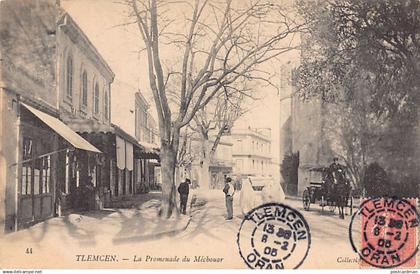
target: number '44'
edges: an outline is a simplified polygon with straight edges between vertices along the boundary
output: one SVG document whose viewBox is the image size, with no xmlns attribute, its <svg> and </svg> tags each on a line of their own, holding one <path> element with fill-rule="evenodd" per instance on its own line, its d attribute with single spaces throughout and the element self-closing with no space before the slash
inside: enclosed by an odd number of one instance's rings
<svg viewBox="0 0 420 274">
<path fill-rule="evenodd" d="M 33 252 L 32 253 L 32 248 L 26 248 L 26 249 L 25 253 L 28 254 L 32 254 Z"/>
</svg>

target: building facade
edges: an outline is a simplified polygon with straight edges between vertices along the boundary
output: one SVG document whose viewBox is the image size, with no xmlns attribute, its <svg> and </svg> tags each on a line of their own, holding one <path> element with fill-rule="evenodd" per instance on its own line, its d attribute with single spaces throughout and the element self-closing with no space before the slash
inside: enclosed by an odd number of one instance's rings
<svg viewBox="0 0 420 274">
<path fill-rule="evenodd" d="M 149 103 L 147 101 L 141 93 L 140 91 L 135 94 L 135 136 L 140 142 L 144 142 L 149 144 L 156 145 L 158 141 L 158 134 L 155 120 L 149 111 L 150 107 Z"/>
<path fill-rule="evenodd" d="M 234 164 L 233 173 L 244 176 L 249 175 L 268 177 L 272 176 L 271 151 L 271 136 L 270 129 L 261 129 L 248 127 L 244 129 L 232 129 L 231 135 L 233 146 L 232 156 Z"/>
<path fill-rule="evenodd" d="M 57 25 L 57 82 L 59 113 L 60 119 L 72 129 L 94 142 L 105 151 L 108 151 L 107 142 L 101 143 L 93 135 L 102 133 L 112 133 L 110 107 L 111 109 L 111 84 L 114 78 L 114 74 L 109 66 L 75 21 L 66 13 L 60 16 Z M 110 183 L 111 170 L 115 159 L 112 153 L 105 153 L 99 154 L 81 151 L 67 151 L 66 155 L 60 155 L 59 163 L 61 163 L 60 182 L 58 186 L 60 197 L 60 209 L 75 209 L 79 207 L 90 208 L 96 208 L 104 206 L 111 188 Z M 88 205 L 82 205 L 78 197 L 85 187 L 90 187 L 94 189 L 94 193 L 88 198 L 92 200 Z"/>
<path fill-rule="evenodd" d="M 327 166 L 331 163 L 333 156 L 326 143 L 324 138 L 325 118 L 325 113 L 326 105 L 320 100 L 315 99 L 308 101 L 304 101 L 295 94 L 296 87 L 294 86 L 293 77 L 294 66 L 290 65 L 282 66 L 282 75 L 285 80 L 282 86 L 283 90 L 288 94 L 293 94 L 290 98 L 290 115 L 285 122 L 280 128 L 280 157 L 283 166 L 281 168 L 283 171 L 284 187 L 286 193 L 293 195 L 301 195 L 305 189 L 309 186 L 310 182 L 311 169 L 320 167 Z M 288 178 L 284 178 L 286 174 Z"/>
<path fill-rule="evenodd" d="M 135 94 L 135 136 L 140 145 L 144 148 L 139 158 L 135 160 L 135 172 L 136 176 L 135 183 L 137 190 L 141 193 L 149 192 L 151 190 L 161 190 L 160 179 L 160 169 L 159 158 L 158 133 L 155 121 L 150 113 L 150 105 L 141 93 L 140 91 Z"/>
<path fill-rule="evenodd" d="M 84 139 L 60 120 L 59 104 L 57 84 L 57 68 L 58 55 L 57 22 L 63 13 L 56 1 L 48 0 L 41 0 L 31 1 L 0 1 L 0 120 L 1 129 L 0 134 L 0 200 L 1 204 L 0 223 L 4 228 L 4 232 L 10 232 L 33 224 L 53 216 L 58 212 L 59 202 L 58 187 L 60 180 L 61 169 L 58 163 L 60 157 L 70 151 L 82 151 L 86 153 L 99 154 L 99 150 Z"/>
</svg>

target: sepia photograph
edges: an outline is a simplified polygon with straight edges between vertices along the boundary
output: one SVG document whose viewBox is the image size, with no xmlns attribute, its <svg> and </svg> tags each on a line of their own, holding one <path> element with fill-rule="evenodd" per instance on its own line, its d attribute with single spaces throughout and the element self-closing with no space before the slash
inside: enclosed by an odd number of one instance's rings
<svg viewBox="0 0 420 274">
<path fill-rule="evenodd" d="M 340 269 L 369 271 L 381 269 L 417 274 L 420 260 L 420 232 L 420 0 L 0 0 L 0 270 L 15 274 L 22 269 L 42 270 L 91 269 Z"/>
</svg>

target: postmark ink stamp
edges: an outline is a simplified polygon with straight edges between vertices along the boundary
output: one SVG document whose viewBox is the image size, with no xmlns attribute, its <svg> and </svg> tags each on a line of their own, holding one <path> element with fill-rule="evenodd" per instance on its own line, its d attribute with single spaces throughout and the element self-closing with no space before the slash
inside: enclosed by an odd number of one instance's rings
<svg viewBox="0 0 420 274">
<path fill-rule="evenodd" d="M 237 235 L 237 241 L 240 255 L 249 268 L 274 269 L 294 269 L 299 267 L 303 263 L 309 252 L 311 243 L 311 236 L 308 224 L 301 213 L 294 209 L 286 205 L 278 203 L 268 203 L 260 206 L 248 212 L 241 224 L 240 228 Z"/>
<path fill-rule="evenodd" d="M 359 255 L 361 259 L 361 267 L 367 267 L 371 266 L 380 268 L 407 267 L 415 267 L 416 263 L 415 256 L 419 247 L 418 231 L 419 221 L 419 215 L 415 205 L 416 199 L 403 199 L 378 198 L 365 200 L 361 205 L 359 209 L 352 217 L 349 228 L 350 241 L 353 248 Z"/>
</svg>

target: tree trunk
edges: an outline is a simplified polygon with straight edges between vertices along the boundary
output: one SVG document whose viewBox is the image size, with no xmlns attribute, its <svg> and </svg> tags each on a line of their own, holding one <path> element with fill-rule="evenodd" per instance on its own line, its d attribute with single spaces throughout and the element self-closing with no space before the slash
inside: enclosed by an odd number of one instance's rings
<svg viewBox="0 0 420 274">
<path fill-rule="evenodd" d="M 200 173 L 199 184 L 201 188 L 205 189 L 209 189 L 210 183 L 210 178 L 209 174 L 210 170 L 210 158 L 209 143 L 208 139 L 207 139 L 202 136 L 201 143 L 201 147 L 200 168 Z"/>
<path fill-rule="evenodd" d="M 209 159 L 207 157 L 202 159 L 202 163 L 200 165 L 200 179 L 199 183 L 201 188 L 204 189 L 209 189 L 210 187 L 210 174 L 209 176 L 210 163 Z"/>
<path fill-rule="evenodd" d="M 162 146 L 160 155 L 161 161 L 162 185 L 162 204 L 161 209 L 159 215 L 163 218 L 168 218 L 172 215 L 174 208 L 177 212 L 176 201 L 175 173 L 176 163 L 176 151 L 170 146 Z"/>
</svg>

